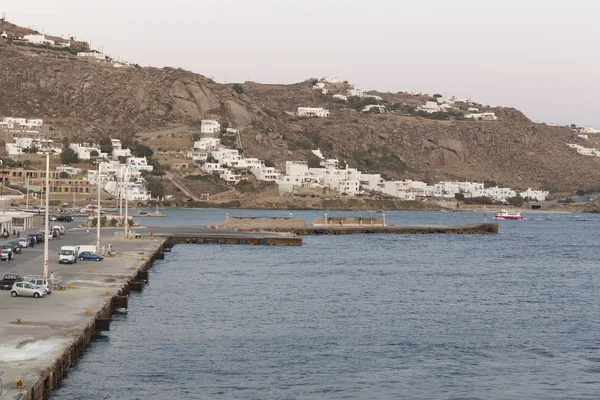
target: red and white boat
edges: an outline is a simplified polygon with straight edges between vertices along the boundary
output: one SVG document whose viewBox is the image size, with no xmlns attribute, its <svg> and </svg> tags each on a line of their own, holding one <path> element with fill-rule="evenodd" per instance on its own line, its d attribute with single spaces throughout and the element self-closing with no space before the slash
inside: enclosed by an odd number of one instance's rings
<svg viewBox="0 0 600 400">
<path fill-rule="evenodd" d="M 513 220 L 519 220 L 523 219 L 523 214 L 519 211 L 511 211 L 501 210 L 496 214 L 494 218 L 496 219 Z"/>
</svg>

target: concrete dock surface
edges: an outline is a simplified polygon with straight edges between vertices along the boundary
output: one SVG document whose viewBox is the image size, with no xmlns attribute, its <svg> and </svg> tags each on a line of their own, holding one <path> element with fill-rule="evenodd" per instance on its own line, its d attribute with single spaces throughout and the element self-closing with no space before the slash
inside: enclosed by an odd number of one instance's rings
<svg viewBox="0 0 600 400">
<path fill-rule="evenodd" d="M 4 392 L 2 399 L 43 399 L 44 392 L 55 386 L 72 362 L 81 352 L 94 333 L 94 322 L 96 317 L 108 318 L 105 311 L 112 303 L 112 298 L 131 281 L 148 260 L 162 245 L 163 238 L 150 238 L 146 230 L 140 239 L 114 239 L 115 229 L 101 229 L 101 245 L 106 246 L 110 241 L 115 257 L 105 257 L 103 261 L 79 261 L 74 264 L 58 264 L 58 252 L 62 245 L 96 245 L 96 231 L 91 229 L 88 235 L 85 229 L 68 229 L 63 237 L 49 241 L 49 271 L 54 271 L 56 276 L 61 276 L 64 284 L 72 287 L 59 292 L 56 288 L 46 298 L 11 297 L 10 290 L 0 290 L 0 369 Z M 31 248 L 24 248 L 12 262 L 0 262 L 0 280 L 6 273 L 13 273 L 21 276 L 33 274 L 42 276 L 44 259 L 44 246 L 42 242 Z M 21 380 L 23 388 L 15 388 L 14 380 Z"/>
</svg>

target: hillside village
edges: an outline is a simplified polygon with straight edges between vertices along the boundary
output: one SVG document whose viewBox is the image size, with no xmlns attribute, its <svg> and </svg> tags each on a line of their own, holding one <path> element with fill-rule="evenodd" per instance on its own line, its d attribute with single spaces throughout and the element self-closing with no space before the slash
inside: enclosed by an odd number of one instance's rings
<svg viewBox="0 0 600 400">
<path fill-rule="evenodd" d="M 181 178 L 208 177 L 235 194 L 241 186 L 266 184 L 283 197 L 391 198 L 413 202 L 454 200 L 506 203 L 541 202 L 555 192 L 579 189 L 596 190 L 599 151 L 590 145 L 600 131 L 592 127 L 536 125 L 517 110 L 480 103 L 461 96 L 407 92 L 383 93 L 359 89 L 347 81 L 331 76 L 290 85 L 263 85 L 252 82 L 224 85 L 190 72 L 171 68 L 143 68 L 115 59 L 72 38 L 61 39 L 4 22 L 0 26 L 0 64 L 7 72 L 0 112 L 0 132 L 6 157 L 3 183 L 38 190 L 44 173 L 22 162 L 33 154 L 52 154 L 56 166 L 52 176 L 52 193 L 91 193 L 99 182 L 106 195 L 141 203 L 168 200 L 182 186 Z M 219 192 L 204 193 L 204 188 L 192 198 L 206 198 Z M 12 67 L 17 60 L 19 67 L 32 72 L 22 75 Z"/>
</svg>

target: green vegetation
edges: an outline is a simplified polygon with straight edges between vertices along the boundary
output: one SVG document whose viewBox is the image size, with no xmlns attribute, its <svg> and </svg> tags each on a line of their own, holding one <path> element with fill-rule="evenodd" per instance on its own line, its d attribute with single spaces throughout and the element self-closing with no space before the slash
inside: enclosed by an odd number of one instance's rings
<svg viewBox="0 0 600 400">
<path fill-rule="evenodd" d="M 148 147 L 140 144 L 136 144 L 134 148 L 130 150 L 132 150 L 132 154 L 136 157 L 145 157 L 150 158 L 155 153 Z"/>
<path fill-rule="evenodd" d="M 236 93 L 241 94 L 243 94 L 243 86 L 240 84 L 237 83 L 233 85 L 233 89 Z"/>
<path fill-rule="evenodd" d="M 69 148 L 68 148 L 61 152 L 60 157 L 61 163 L 66 164 L 75 164 L 79 162 L 79 158 L 77 154 L 73 149 Z"/>
<path fill-rule="evenodd" d="M 99 143 L 101 152 L 110 154 L 113 150 L 113 147 L 111 139 L 107 137 L 105 137 L 101 139 Z"/>
<path fill-rule="evenodd" d="M 62 179 L 67 179 L 71 176 L 66 172 L 64 171 L 60 173 L 59 176 Z"/>
<path fill-rule="evenodd" d="M 164 186 L 160 179 L 153 177 L 148 176 L 145 178 L 147 182 L 146 187 L 151 193 L 152 198 L 163 197 L 165 193 Z"/>
</svg>

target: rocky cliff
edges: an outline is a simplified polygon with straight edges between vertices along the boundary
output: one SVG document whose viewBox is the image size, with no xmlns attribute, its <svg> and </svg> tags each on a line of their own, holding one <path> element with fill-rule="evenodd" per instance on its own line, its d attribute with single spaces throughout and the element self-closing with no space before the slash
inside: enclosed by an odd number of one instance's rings
<svg viewBox="0 0 600 400">
<path fill-rule="evenodd" d="M 579 156 L 565 144 L 577 140 L 568 129 L 533 123 L 517 110 L 509 108 L 481 108 L 499 115 L 499 121 L 470 122 L 450 117 L 440 121 L 413 115 L 408 110 L 432 98 L 404 93 L 380 93 L 394 111 L 386 114 L 364 114 L 356 110 L 356 104 L 348 104 L 312 89 L 310 82 L 287 85 L 266 85 L 251 83 L 222 85 L 195 73 L 175 68 L 116 68 L 110 63 L 90 63 L 64 53 L 47 49 L 34 49 L 0 43 L 0 116 L 41 117 L 67 136 L 80 139 L 108 136 L 130 138 L 141 132 L 159 131 L 175 127 L 186 127 L 189 146 L 202 118 L 212 118 L 241 130 L 244 153 L 279 163 L 292 159 L 310 159 L 309 150 L 319 147 L 328 157 L 336 157 L 367 172 L 382 173 L 391 178 L 410 178 L 434 181 L 449 179 L 491 180 L 517 188 L 589 189 L 599 187 L 600 169 L 596 158 Z M 329 107 L 333 116 L 320 119 L 300 118 L 290 115 L 300 106 Z"/>
</svg>

